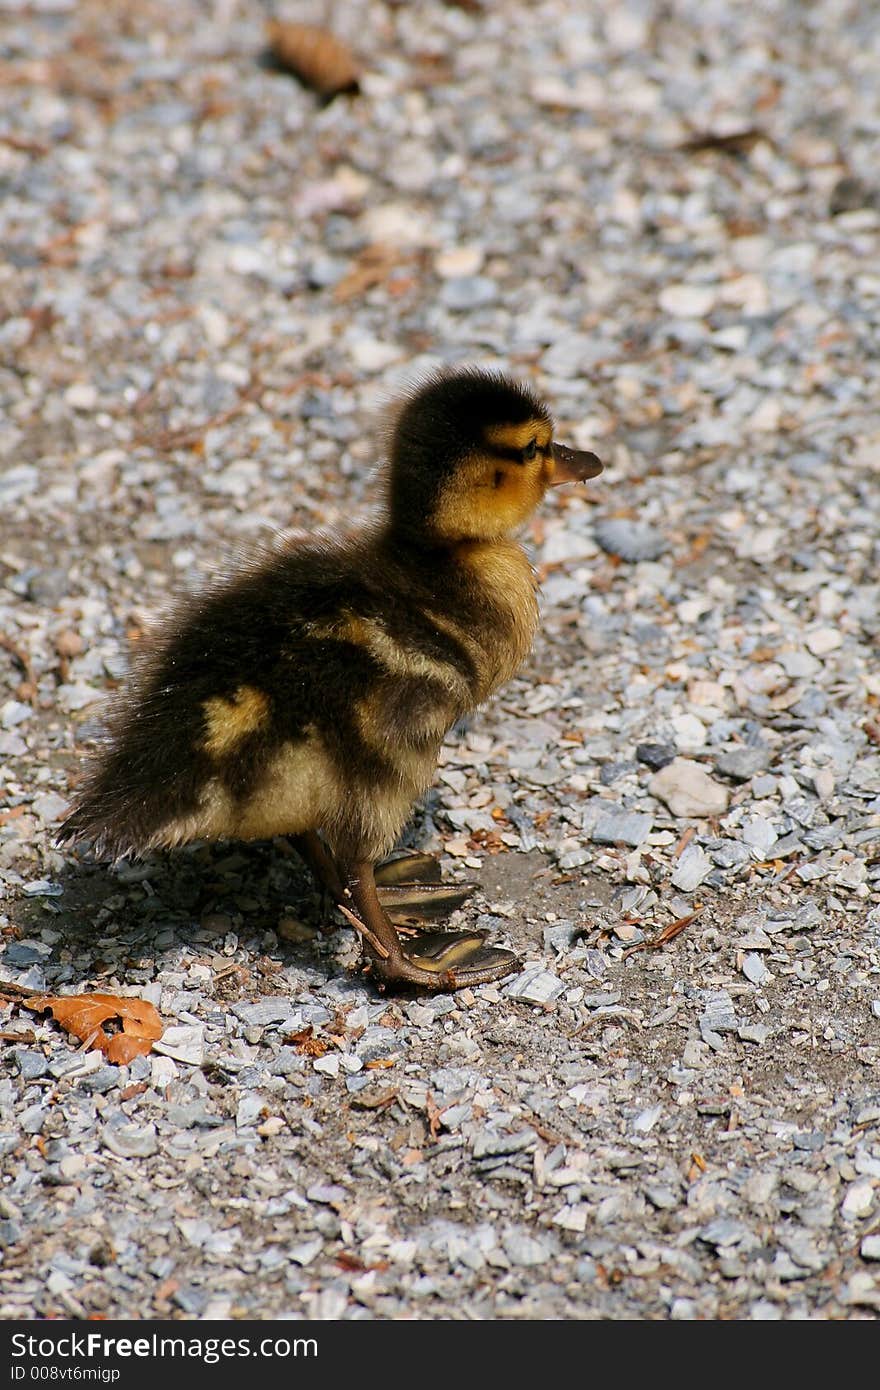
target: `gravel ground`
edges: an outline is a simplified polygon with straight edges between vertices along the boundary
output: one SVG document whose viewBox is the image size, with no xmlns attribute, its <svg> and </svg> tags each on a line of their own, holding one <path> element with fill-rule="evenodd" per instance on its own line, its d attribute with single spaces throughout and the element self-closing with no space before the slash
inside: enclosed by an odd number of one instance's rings
<svg viewBox="0 0 880 1390">
<path fill-rule="evenodd" d="M 0 539 L 0 980 L 54 992 L 111 991 L 153 1000 L 167 1027 L 153 1054 L 120 1068 L 76 1047 L 51 1019 L 8 1008 L 0 1083 L 2 1317 L 674 1319 L 876 1318 L 880 1309 L 880 364 L 878 17 L 856 0 L 677 0 L 366 3 L 295 7 L 297 18 L 331 19 L 364 66 L 360 92 L 325 103 L 263 58 L 265 12 L 255 0 L 5 0 L 0 4 L 2 296 Z M 522 955 L 520 976 L 454 996 L 380 995 L 358 972 L 352 932 L 323 918 L 305 871 L 285 845 L 217 846 L 111 867 L 53 849 L 53 834 L 128 649 L 172 593 L 271 528 L 322 526 L 371 508 L 382 406 L 400 383 L 441 360 L 501 365 L 537 384 L 570 442 L 598 449 L 610 466 L 587 491 L 550 500 L 526 537 L 543 580 L 543 629 L 522 675 L 446 743 L 437 781 L 407 836 L 481 888 L 461 915 Z"/>
</svg>

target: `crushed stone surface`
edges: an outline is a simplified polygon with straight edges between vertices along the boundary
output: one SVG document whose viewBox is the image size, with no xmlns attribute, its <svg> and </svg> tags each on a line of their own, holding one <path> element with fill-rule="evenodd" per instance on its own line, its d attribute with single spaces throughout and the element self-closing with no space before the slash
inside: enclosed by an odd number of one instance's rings
<svg viewBox="0 0 880 1390">
<path fill-rule="evenodd" d="M 880 1306 L 880 195 L 877 162 L 879 26 L 857 0 L 584 5 L 561 0 L 339 4 L 334 20 L 363 67 L 359 93 L 326 102 L 264 59 L 266 9 L 255 1 L 6 0 L 0 17 L 0 861 L 0 988 L 137 995 L 158 1007 L 166 1030 L 151 1054 L 119 1067 L 78 1046 L 48 1015 L 7 1004 L 0 1067 L 0 1317 L 415 1319 L 876 1319 Z M 522 673 L 446 741 L 434 786 L 407 831 L 407 844 L 441 854 L 445 876 L 479 885 L 455 920 L 518 952 L 521 974 L 455 995 L 381 994 L 359 970 L 357 945 L 285 844 L 218 845 L 112 866 L 54 848 L 53 836 L 135 642 L 174 596 L 276 529 L 325 527 L 371 513 L 381 420 L 396 389 L 449 361 L 501 367 L 532 382 L 553 408 L 561 440 L 599 452 L 607 471 L 583 490 L 550 497 L 524 537 L 542 581 L 542 630 Z M 304 4 L 290 17 L 323 22 L 323 6 Z"/>
</svg>

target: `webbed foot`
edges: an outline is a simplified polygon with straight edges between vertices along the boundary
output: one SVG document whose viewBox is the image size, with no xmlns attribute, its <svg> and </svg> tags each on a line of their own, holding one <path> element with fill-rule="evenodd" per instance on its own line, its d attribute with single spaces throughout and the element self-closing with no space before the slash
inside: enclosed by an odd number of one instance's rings
<svg viewBox="0 0 880 1390">
<path fill-rule="evenodd" d="M 421 932 L 404 945 L 385 909 L 375 885 L 372 865 L 362 862 L 351 866 L 345 903 L 339 903 L 340 910 L 362 938 L 370 963 L 371 973 L 384 983 L 410 983 L 432 990 L 450 990 L 497 980 L 517 970 L 519 963 L 513 951 L 485 946 L 485 932 Z"/>
</svg>

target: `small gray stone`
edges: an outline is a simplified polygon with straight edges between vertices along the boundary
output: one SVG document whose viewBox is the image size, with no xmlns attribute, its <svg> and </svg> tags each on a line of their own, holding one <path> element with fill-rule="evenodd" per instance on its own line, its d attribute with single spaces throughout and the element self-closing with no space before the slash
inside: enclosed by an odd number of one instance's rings
<svg viewBox="0 0 880 1390">
<path fill-rule="evenodd" d="M 289 1248 L 286 1256 L 293 1262 L 302 1267 L 309 1266 L 322 1251 L 324 1242 L 321 1236 Z"/>
<path fill-rule="evenodd" d="M 3 955 L 3 960 L 6 965 L 18 968 L 23 968 L 43 961 L 48 953 L 47 949 L 39 945 L 34 945 L 24 942 L 12 942 L 6 946 Z"/>
<path fill-rule="evenodd" d="M 721 868 L 734 868 L 750 862 L 752 857 L 747 847 L 736 841 L 724 841 L 711 851 L 711 857 L 714 863 Z"/>
<path fill-rule="evenodd" d="M 208 1301 L 208 1295 L 206 1291 L 193 1285 L 183 1285 L 174 1292 L 173 1300 L 184 1313 L 197 1318 L 203 1313 Z"/>
<path fill-rule="evenodd" d="M 83 1089 L 91 1093 L 104 1094 L 120 1085 L 120 1067 L 113 1065 L 100 1066 L 100 1067 L 92 1073 L 77 1078 Z"/>
<path fill-rule="evenodd" d="M 345 1188 L 337 1184 L 322 1184 L 318 1183 L 309 1187 L 306 1192 L 306 1196 L 310 1201 L 324 1205 L 337 1206 L 347 1201 L 348 1194 Z"/>
<path fill-rule="evenodd" d="M 47 1074 L 49 1069 L 47 1059 L 42 1052 L 30 1049 L 15 1049 L 13 1054 L 18 1065 L 21 1078 L 26 1081 L 35 1079 Z"/>
<path fill-rule="evenodd" d="M 677 754 L 676 745 L 646 742 L 637 745 L 636 752 L 637 759 L 653 770 L 658 771 L 673 761 Z"/>
<path fill-rule="evenodd" d="M 652 527 L 629 519 L 612 517 L 597 522 L 593 530 L 596 540 L 603 550 L 628 562 L 655 560 L 667 549 L 666 539 Z"/>
<path fill-rule="evenodd" d="M 670 1187 L 657 1183 L 647 1183 L 644 1188 L 644 1193 L 648 1200 L 657 1210 L 666 1211 L 675 1209 L 681 1203 L 681 1196 Z"/>
<path fill-rule="evenodd" d="M 446 280 L 441 289 L 441 301 L 446 308 L 455 312 L 462 312 L 486 306 L 495 302 L 499 296 L 499 288 L 495 281 L 485 276 L 474 275 L 456 277 Z"/>
<path fill-rule="evenodd" d="M 502 1244 L 504 1252 L 513 1265 L 525 1267 L 533 1267 L 543 1264 L 550 1258 L 551 1250 L 549 1242 L 522 1232 L 513 1232 L 504 1237 Z"/>
<path fill-rule="evenodd" d="M 677 757 L 653 776 L 649 784 L 649 791 L 665 803 L 674 815 L 684 817 L 700 817 L 720 815 L 727 809 L 729 798 L 728 791 L 712 779 L 699 764 L 684 758 Z"/>
<path fill-rule="evenodd" d="M 200 1024 L 174 1025 L 165 1029 L 162 1038 L 153 1044 L 153 1050 L 176 1061 L 195 1066 L 201 1066 L 205 1058 L 204 1026 Z"/>
<path fill-rule="evenodd" d="M 261 1118 L 266 1105 L 265 1098 L 260 1094 L 253 1092 L 246 1092 L 239 1100 L 236 1113 L 236 1128 L 241 1129 L 252 1127 Z"/>
<path fill-rule="evenodd" d="M 636 847 L 642 844 L 652 830 L 652 818 L 649 814 L 612 810 L 601 813 L 591 833 L 591 839 L 596 843 L 610 845 L 621 843 Z"/>
<path fill-rule="evenodd" d="M 680 856 L 671 879 L 672 885 L 684 892 L 691 892 L 703 882 L 712 869 L 712 862 L 699 845 L 691 843 L 684 850 Z"/>
<path fill-rule="evenodd" d="M 17 699 L 8 699 L 0 707 L 0 728 L 14 728 L 19 724 L 23 724 L 30 719 L 33 713 L 32 707 Z"/>
<path fill-rule="evenodd" d="M 244 1003 L 233 1006 L 232 1012 L 247 1026 L 264 1027 L 287 1020 L 294 1012 L 291 1000 L 284 996 L 267 996 L 253 1003 Z"/>
<path fill-rule="evenodd" d="M 740 1243 L 748 1234 L 748 1228 L 741 1222 L 734 1219 L 721 1217 L 701 1229 L 698 1235 L 700 1241 L 717 1249 L 726 1248 Z"/>
<path fill-rule="evenodd" d="M 749 952 L 743 957 L 742 972 L 752 984 L 761 985 L 768 979 L 770 973 L 759 955 L 753 952 Z"/>
<path fill-rule="evenodd" d="M 63 797 L 53 792 L 48 792 L 36 796 L 32 803 L 32 809 L 44 824 L 53 823 L 61 819 L 69 809 L 69 802 Z"/>
<path fill-rule="evenodd" d="M 744 746 L 720 753 L 715 760 L 715 768 L 718 773 L 740 781 L 746 781 L 768 766 L 770 751 L 762 746 Z"/>
<path fill-rule="evenodd" d="M 16 1244 L 23 1239 L 24 1232 L 22 1226 L 16 1221 L 11 1219 L 0 1219 L 0 1249 L 8 1248 Z"/>
<path fill-rule="evenodd" d="M 577 868 L 589 863 L 592 857 L 588 849 L 582 848 L 567 851 L 558 856 L 557 861 L 559 868 L 564 870 Z"/>
<path fill-rule="evenodd" d="M 77 1051 L 56 1056 L 49 1064 L 49 1073 L 57 1079 L 74 1080 L 82 1080 L 101 1071 L 105 1066 L 104 1055 L 99 1049 L 93 1049 L 87 1052 Z"/>
<path fill-rule="evenodd" d="M 559 954 L 567 950 L 572 944 L 576 930 L 574 922 L 566 920 L 544 927 L 542 935 L 545 949 L 551 949 Z"/>
<path fill-rule="evenodd" d="M 765 857 L 770 853 L 778 838 L 776 831 L 770 822 L 764 816 L 754 815 L 744 821 L 741 830 L 743 842 L 748 845 L 761 856 Z"/>
<path fill-rule="evenodd" d="M 845 1220 L 857 1220 L 868 1216 L 873 1209 L 875 1200 L 874 1185 L 868 1178 L 854 1182 L 850 1185 L 841 1204 L 841 1214 Z"/>
<path fill-rule="evenodd" d="M 118 1113 L 110 1119 L 101 1132 L 102 1143 L 120 1158 L 140 1158 L 149 1157 L 158 1151 L 158 1143 L 155 1125 L 151 1123 L 141 1125 L 129 1120 L 122 1113 Z"/>
<path fill-rule="evenodd" d="M 757 1023 L 755 1024 L 743 1024 L 737 1030 L 737 1035 L 741 1040 L 754 1043 L 758 1045 L 763 1045 L 771 1034 L 771 1030 L 765 1025 Z"/>
<path fill-rule="evenodd" d="M 526 1003 L 541 1004 L 553 1001 L 562 993 L 564 986 L 557 976 L 540 966 L 527 968 L 508 985 L 504 992 L 510 998 L 519 999 Z"/>
<path fill-rule="evenodd" d="M 499 1133 L 486 1126 L 478 1132 L 473 1141 L 473 1158 L 480 1158 L 490 1155 L 508 1155 L 534 1149 L 537 1143 L 537 1136 L 532 1129 L 521 1130 L 511 1134 Z"/>
<path fill-rule="evenodd" d="M 20 1130 L 27 1134 L 39 1134 L 42 1130 L 48 1113 L 44 1105 L 38 1102 L 21 1111 L 17 1117 L 17 1123 Z"/>
<path fill-rule="evenodd" d="M 699 1021 L 701 1030 L 704 1034 L 708 1031 L 719 1033 L 727 1031 L 737 1031 L 739 1024 L 735 1012 L 732 999 L 728 991 L 720 989 L 715 991 L 708 992 L 705 998 L 705 1010 Z"/>
<path fill-rule="evenodd" d="M 58 897 L 62 895 L 64 890 L 62 886 L 45 879 L 38 879 L 22 885 L 22 891 L 28 896 Z"/>
<path fill-rule="evenodd" d="M 860 1252 L 863 1259 L 875 1261 L 880 1261 L 880 1234 L 871 1234 L 864 1237 L 860 1246 Z"/>
</svg>

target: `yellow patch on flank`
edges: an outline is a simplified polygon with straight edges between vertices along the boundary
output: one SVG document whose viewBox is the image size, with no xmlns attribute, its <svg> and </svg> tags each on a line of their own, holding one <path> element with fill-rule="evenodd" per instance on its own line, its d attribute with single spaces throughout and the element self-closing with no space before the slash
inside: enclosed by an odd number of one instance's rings
<svg viewBox="0 0 880 1390">
<path fill-rule="evenodd" d="M 452 664 L 407 647 L 393 638 L 378 620 L 346 613 L 333 622 L 322 625 L 311 625 L 310 636 L 348 641 L 365 649 L 389 674 L 413 678 L 432 679 L 441 684 L 455 697 L 466 702 L 469 697 L 468 683 L 464 675 Z"/>
<path fill-rule="evenodd" d="M 203 702 L 206 725 L 206 731 L 201 745 L 212 757 L 221 757 L 231 752 L 242 739 L 262 726 L 266 720 L 269 708 L 269 700 L 265 693 L 253 687 L 241 685 L 230 699 L 218 696 L 211 697 Z"/>
<path fill-rule="evenodd" d="M 536 417 L 521 424 L 505 424 L 489 427 L 485 433 L 486 441 L 495 448 L 521 450 L 526 449 L 534 439 L 540 449 L 546 448 L 552 438 L 552 424 L 542 417 Z"/>
<path fill-rule="evenodd" d="M 358 786 L 333 760 L 316 730 L 312 727 L 301 742 L 283 744 L 254 793 L 236 812 L 231 835 L 239 839 L 263 839 L 315 829 L 326 831 L 332 847 L 338 826 L 358 826 L 363 857 L 379 858 L 392 848 L 409 815 L 416 796 L 430 783 L 436 758 L 423 755 L 416 766 L 404 756 L 400 762 L 406 765 L 390 783 L 368 787 Z"/>
</svg>

